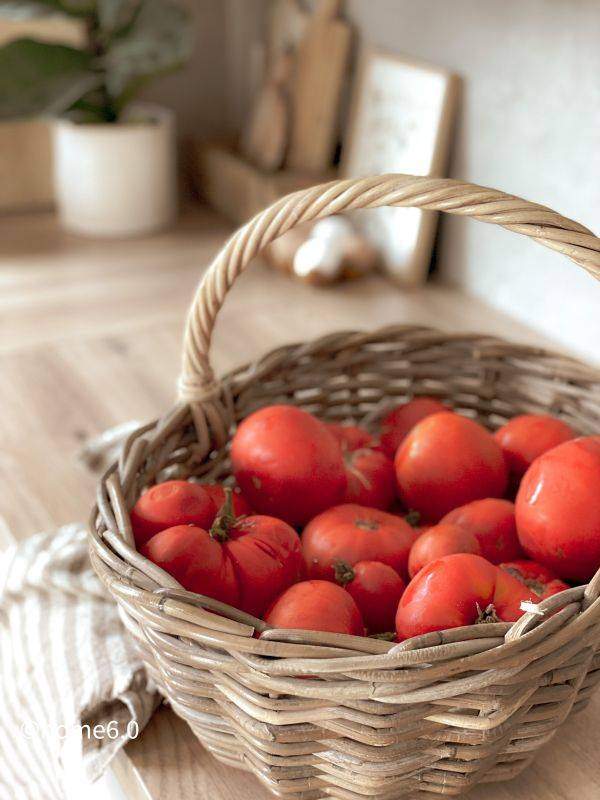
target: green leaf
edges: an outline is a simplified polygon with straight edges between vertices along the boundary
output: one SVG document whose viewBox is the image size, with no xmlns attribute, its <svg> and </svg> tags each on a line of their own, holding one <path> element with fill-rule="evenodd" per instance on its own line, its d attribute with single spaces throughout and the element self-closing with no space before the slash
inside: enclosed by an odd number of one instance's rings
<svg viewBox="0 0 600 800">
<path fill-rule="evenodd" d="M 87 92 L 102 82 L 102 75 L 92 71 L 92 54 L 62 45 L 45 43 L 29 39 L 18 39 L 0 48 L 0 119 L 8 119 L 62 113 Z"/>
<path fill-rule="evenodd" d="M 108 119 L 106 109 L 100 100 L 95 102 L 86 96 L 75 102 L 70 108 L 68 112 L 68 118 L 77 123 L 93 123 L 97 124 L 114 122 L 114 119 Z"/>
<path fill-rule="evenodd" d="M 109 93 L 114 97 L 118 108 L 122 109 L 125 104 L 140 87 L 153 77 L 171 72 L 184 64 L 191 54 L 193 40 L 189 16 L 181 6 L 169 0 L 144 0 L 121 35 L 114 38 L 110 44 L 103 60 L 107 73 L 107 85 Z"/>
</svg>

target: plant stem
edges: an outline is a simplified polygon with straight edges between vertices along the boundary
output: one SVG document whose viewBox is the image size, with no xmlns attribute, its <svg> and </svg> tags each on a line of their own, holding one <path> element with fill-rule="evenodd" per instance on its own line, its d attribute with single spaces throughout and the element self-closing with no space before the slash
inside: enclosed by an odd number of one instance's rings
<svg viewBox="0 0 600 800">
<path fill-rule="evenodd" d="M 96 58 L 101 59 L 106 55 L 106 49 L 101 32 L 98 15 L 95 11 L 87 19 L 87 47 L 89 52 Z M 118 119 L 118 111 L 112 98 L 109 92 L 105 81 L 104 80 L 98 90 L 101 101 L 101 105 L 100 109 L 102 117 L 107 123 L 115 123 Z"/>
</svg>

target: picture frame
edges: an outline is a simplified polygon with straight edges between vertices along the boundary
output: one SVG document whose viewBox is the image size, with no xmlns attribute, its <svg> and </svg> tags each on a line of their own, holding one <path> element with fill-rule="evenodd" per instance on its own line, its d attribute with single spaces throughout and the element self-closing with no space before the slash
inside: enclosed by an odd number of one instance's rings
<svg viewBox="0 0 600 800">
<path fill-rule="evenodd" d="M 458 99 L 459 78 L 449 71 L 411 58 L 369 48 L 361 57 L 342 156 L 341 173 L 346 177 L 359 177 L 383 173 L 405 173 L 419 175 L 443 176 L 447 169 L 452 132 Z M 427 278 L 437 226 L 437 212 L 406 208 L 382 208 L 357 212 L 356 220 L 361 229 L 380 250 L 382 267 L 400 285 L 413 286 L 424 283 Z"/>
</svg>

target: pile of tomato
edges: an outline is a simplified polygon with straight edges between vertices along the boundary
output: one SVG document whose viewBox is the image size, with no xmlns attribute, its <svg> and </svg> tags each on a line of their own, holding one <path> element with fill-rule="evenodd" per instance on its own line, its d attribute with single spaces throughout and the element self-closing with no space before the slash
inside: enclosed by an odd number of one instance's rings
<svg viewBox="0 0 600 800">
<path fill-rule="evenodd" d="M 328 423 L 295 406 L 271 405 L 251 414 L 239 426 L 230 445 L 235 487 L 176 480 L 156 485 L 142 495 L 130 514 L 138 551 L 175 577 L 187 589 L 234 606 L 277 627 L 385 637 L 399 641 L 428 632 L 488 621 L 515 622 L 522 614 L 524 601 L 536 603 L 577 583 L 586 583 L 600 566 L 600 437 L 579 437 L 567 423 L 547 415 L 518 415 L 494 433 L 432 398 L 420 396 L 388 412 L 375 435 L 359 426 Z"/>
</svg>

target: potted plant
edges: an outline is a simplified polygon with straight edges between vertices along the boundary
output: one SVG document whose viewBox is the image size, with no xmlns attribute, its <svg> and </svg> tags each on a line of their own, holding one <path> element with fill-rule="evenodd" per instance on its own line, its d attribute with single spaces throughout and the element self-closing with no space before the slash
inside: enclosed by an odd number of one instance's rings
<svg viewBox="0 0 600 800">
<path fill-rule="evenodd" d="M 134 235 L 161 228 L 173 220 L 176 209 L 175 128 L 173 112 L 158 106 L 131 102 L 153 77 L 173 71 L 185 63 L 191 51 L 191 28 L 187 12 L 173 0 L 39 0 L 26 6 L 78 17 L 86 28 L 86 44 L 81 48 L 29 39 L 17 39 L 0 48 L 0 120 L 41 116 L 57 117 L 53 127 L 55 191 L 60 218 L 67 229 L 78 233 L 113 236 Z"/>
</svg>

